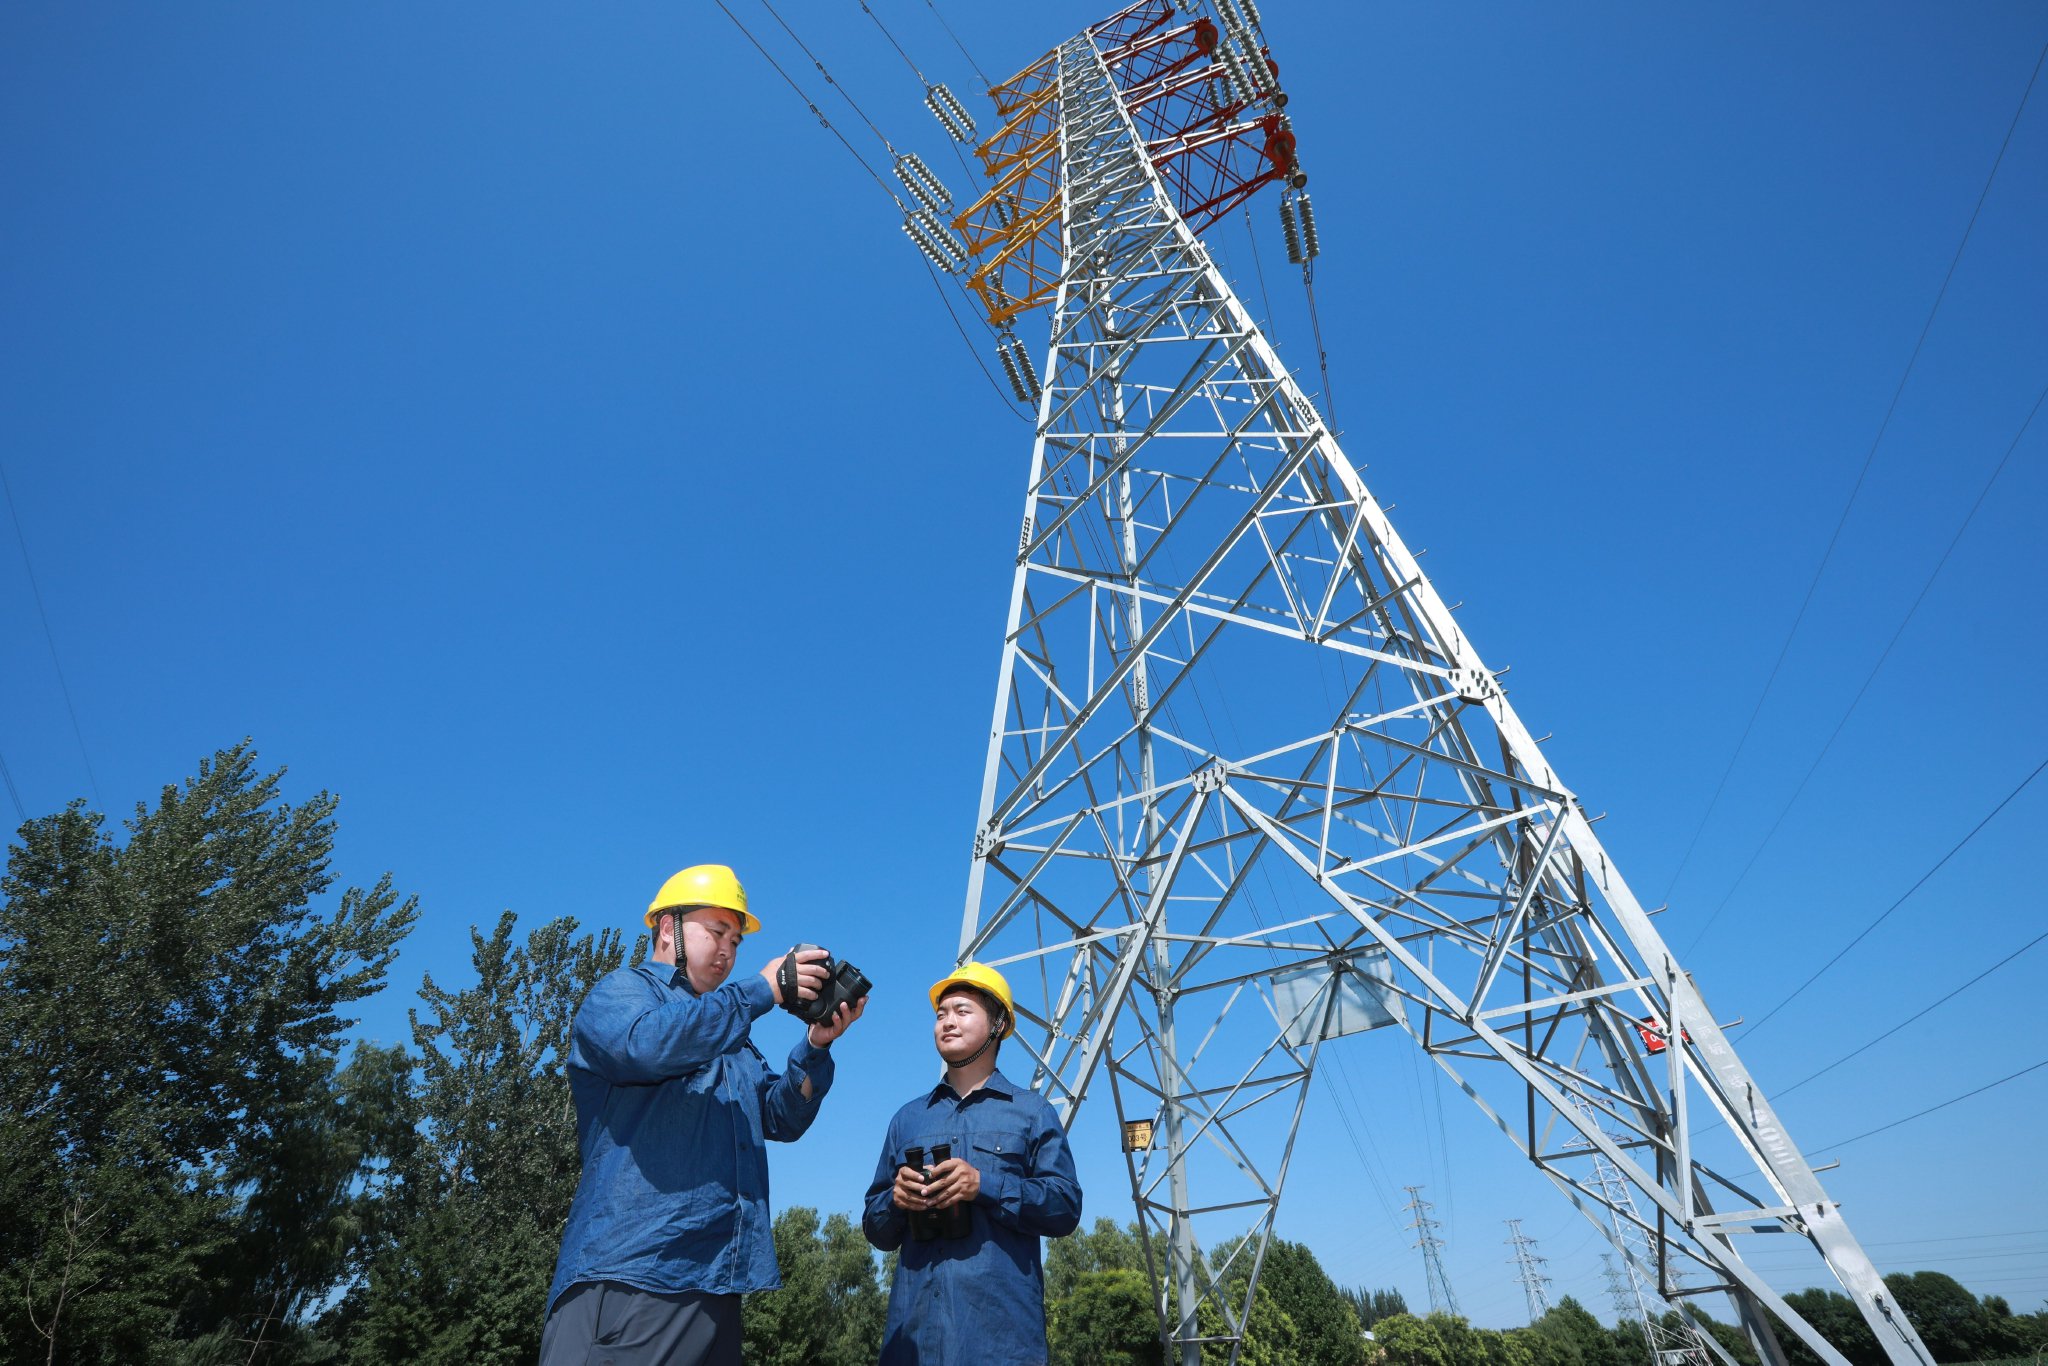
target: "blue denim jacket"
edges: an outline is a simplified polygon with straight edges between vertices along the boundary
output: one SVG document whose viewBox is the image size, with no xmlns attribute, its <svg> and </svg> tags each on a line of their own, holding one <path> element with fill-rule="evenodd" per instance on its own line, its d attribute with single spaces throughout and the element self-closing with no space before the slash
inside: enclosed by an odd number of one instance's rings
<svg viewBox="0 0 2048 1366">
<path fill-rule="evenodd" d="M 737 1293 L 780 1286 L 770 1227 L 765 1140 L 793 1141 L 808 1129 L 835 1075 L 831 1054 L 802 1038 L 777 1074 L 749 1040 L 750 1025 L 774 1005 L 773 990 L 752 972 L 699 996 L 679 967 L 651 961 L 608 974 L 594 986 L 576 1013 L 567 1071 L 577 1116 L 582 1169 L 547 1302 L 550 1309 L 577 1282 L 610 1280 L 657 1292 Z M 800 1088 L 807 1076 L 813 1090 L 807 1100 Z"/>
<path fill-rule="evenodd" d="M 890 1122 L 864 1208 L 863 1227 L 868 1240 L 881 1251 L 899 1250 L 881 1353 L 881 1366 L 934 1366 L 972 1361 L 977 1366 L 1044 1366 L 1047 1351 L 1040 1237 L 1071 1234 L 1080 1222 L 1082 1196 L 1065 1133 L 1049 1104 L 1037 1093 L 1017 1086 L 997 1071 L 963 1100 L 944 1081 L 900 1109 Z M 963 1239 L 923 1241 L 908 1240 L 908 1216 L 893 1203 L 893 1180 L 909 1146 L 931 1149 L 936 1143 L 950 1144 L 953 1155 L 974 1163 L 982 1186 L 971 1208 L 972 1231 Z"/>
</svg>

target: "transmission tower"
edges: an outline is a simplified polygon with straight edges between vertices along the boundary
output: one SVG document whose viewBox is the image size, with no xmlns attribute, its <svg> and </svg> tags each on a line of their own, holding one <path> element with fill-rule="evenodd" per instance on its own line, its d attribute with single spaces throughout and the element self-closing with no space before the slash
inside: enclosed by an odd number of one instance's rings
<svg viewBox="0 0 2048 1366">
<path fill-rule="evenodd" d="M 975 149 L 993 188 L 945 223 L 927 212 L 910 236 L 959 268 L 1001 338 L 998 353 L 1037 414 L 958 953 L 1002 965 L 1013 983 L 1032 1078 L 1088 1143 L 1107 1105 L 1118 1125 L 1164 1336 L 1182 1364 L 1237 1354 L 1322 1049 L 1385 1026 L 1409 1035 L 1524 1155 L 1603 1228 L 1615 1217 L 1642 1230 L 1656 1266 L 1690 1269 L 1707 1291 L 1728 1293 L 1767 1366 L 1785 1366 L 1766 1309 L 1832 1366 L 1848 1365 L 1747 1263 L 1757 1240 L 1808 1248 L 1851 1296 L 1897 1366 L 1918 1366 L 1920 1345 L 1866 1255 L 1599 839 L 1583 803 L 1555 769 L 1325 423 L 1235 294 L 1199 235 L 1264 187 L 1278 186 L 1290 257 L 1311 261 L 1319 247 L 1285 100 L 1249 0 L 1144 0 L 1067 41 L 991 91 L 1002 127 Z M 1536 629 L 1602 633 L 1572 616 L 1570 593 L 1532 528 L 1526 571 L 1510 589 Z M 1040 306 L 1050 313 L 1042 350 L 1015 335 Z M 1596 1166 L 1603 1160 L 1641 1203 L 1625 1210 Z"/>
<path fill-rule="evenodd" d="M 1682 1293 L 1672 1269 L 1657 1260 L 1652 1239 L 1646 1232 L 1628 1183 L 1604 1156 L 1596 1151 L 1590 1153 L 1594 1181 L 1602 1192 L 1608 1234 L 1615 1250 L 1603 1255 L 1603 1269 L 1619 1322 L 1640 1322 L 1652 1366 L 1713 1366 L 1720 1346 L 1688 1316 L 1682 1313 L 1683 1327 L 1666 1326 L 1667 1292 L 1659 1287 L 1659 1274 L 1670 1278 L 1669 1297 Z M 1572 1139 L 1573 1145 L 1586 1146 L 1584 1139 Z"/>
<path fill-rule="evenodd" d="M 1422 1251 L 1431 1312 L 1456 1315 L 1460 1312 L 1441 1259 L 1441 1250 L 1445 1241 L 1434 1232 L 1442 1225 L 1427 1216 L 1434 1206 L 1420 1198 L 1421 1186 L 1405 1186 L 1411 1200 L 1404 1208 L 1414 1213 L 1414 1220 L 1408 1227 L 1418 1235 L 1414 1246 Z"/>
<path fill-rule="evenodd" d="M 1528 1308 L 1529 1319 L 1532 1324 L 1548 1312 L 1549 1306 L 1545 1288 L 1552 1280 L 1540 1270 L 1547 1260 L 1535 1254 L 1536 1240 L 1527 1237 L 1522 1233 L 1519 1219 L 1510 1219 L 1505 1221 L 1510 1229 L 1510 1237 L 1507 1241 L 1514 1249 L 1513 1263 L 1517 1269 L 1517 1278 L 1524 1290 Z"/>
</svg>

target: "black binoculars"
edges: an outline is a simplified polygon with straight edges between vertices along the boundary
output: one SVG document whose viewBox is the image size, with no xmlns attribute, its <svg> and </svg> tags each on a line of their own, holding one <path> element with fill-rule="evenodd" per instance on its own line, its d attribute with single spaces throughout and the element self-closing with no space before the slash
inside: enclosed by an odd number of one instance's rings
<svg viewBox="0 0 2048 1366">
<path fill-rule="evenodd" d="M 966 1237 L 972 1230 L 971 1208 L 964 1202 L 936 1210 L 908 1212 L 909 1232 L 912 1240 L 921 1242 Z M 919 1170 L 924 1181 L 931 1181 L 932 1167 L 951 1159 L 950 1144 L 936 1144 L 929 1150 L 930 1163 L 926 1161 L 926 1150 L 920 1147 L 911 1147 L 906 1150 L 904 1165 Z"/>
<path fill-rule="evenodd" d="M 870 991 L 872 983 L 859 969 L 848 963 L 829 956 L 821 963 L 827 973 L 827 979 L 818 996 L 810 1000 L 799 999 L 796 955 L 820 947 L 807 943 L 795 945 L 783 959 L 777 975 L 784 1008 L 807 1023 L 816 1024 L 830 1019 L 842 1005 L 859 1000 Z"/>
</svg>

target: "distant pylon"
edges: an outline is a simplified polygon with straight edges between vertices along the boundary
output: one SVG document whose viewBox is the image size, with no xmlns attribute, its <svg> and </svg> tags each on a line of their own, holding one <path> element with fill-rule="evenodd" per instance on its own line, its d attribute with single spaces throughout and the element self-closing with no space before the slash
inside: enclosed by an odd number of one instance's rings
<svg viewBox="0 0 2048 1366">
<path fill-rule="evenodd" d="M 1536 1240 L 1527 1237 L 1521 1232 L 1519 1219 L 1505 1220 L 1512 1233 L 1507 1241 L 1515 1250 L 1513 1261 L 1517 1268 L 1517 1276 L 1525 1292 L 1531 1324 L 1548 1312 L 1549 1306 L 1545 1289 L 1551 1279 L 1540 1270 L 1547 1260 L 1535 1254 Z"/>
<path fill-rule="evenodd" d="M 1441 1225 L 1427 1215 L 1434 1205 L 1419 1198 L 1422 1186 L 1405 1186 L 1412 1199 L 1405 1208 L 1414 1212 L 1415 1219 L 1408 1227 L 1419 1235 L 1415 1244 L 1423 1253 L 1431 1312 L 1456 1315 L 1460 1312 L 1441 1260 L 1440 1251 L 1445 1242 L 1433 1232 Z"/>
<path fill-rule="evenodd" d="M 1655 1257 L 1627 1181 L 1597 1150 L 1593 1154 L 1593 1180 L 1607 1209 L 1603 1226 L 1616 1246 L 1612 1254 L 1603 1254 L 1603 1267 L 1619 1322 L 1640 1322 L 1652 1366 L 1713 1366 L 1716 1354 L 1689 1316 L 1681 1315 L 1685 1325 L 1681 1330 L 1667 1327 L 1663 1319 L 1669 1303 L 1654 1277 Z"/>
</svg>

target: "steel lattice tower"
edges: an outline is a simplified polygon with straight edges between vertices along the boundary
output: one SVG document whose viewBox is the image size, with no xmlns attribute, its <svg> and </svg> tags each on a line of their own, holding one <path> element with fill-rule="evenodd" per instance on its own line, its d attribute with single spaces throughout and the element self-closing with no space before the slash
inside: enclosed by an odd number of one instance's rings
<svg viewBox="0 0 2048 1366">
<path fill-rule="evenodd" d="M 1428 1216 L 1434 1206 L 1420 1198 L 1421 1186 L 1406 1186 L 1411 1201 L 1403 1208 L 1414 1213 L 1414 1220 L 1408 1227 L 1418 1235 L 1414 1246 L 1422 1252 L 1431 1312 L 1457 1315 L 1460 1311 L 1441 1258 L 1444 1240 L 1434 1232 L 1442 1225 Z"/>
<path fill-rule="evenodd" d="M 1768 1366 L 1785 1366 L 1766 1308 L 1833 1366 L 1847 1364 L 1747 1263 L 1758 1240 L 1808 1249 L 1849 1294 L 1898 1366 L 1926 1357 L 1838 1210 L 1509 698 L 1197 235 L 1227 208 L 1276 181 L 1299 215 L 1301 174 L 1254 10 L 1223 0 L 1213 16 L 1147 0 L 1070 40 L 991 92 L 1005 126 L 976 149 L 995 186 L 951 221 L 970 279 L 1037 414 L 958 955 L 996 963 L 1011 977 L 1023 1026 L 1014 1044 L 1083 1144 L 1103 1142 L 1105 1104 L 1119 1119 L 1164 1335 L 1190 1363 L 1210 1344 L 1234 1360 L 1322 1049 L 1378 1026 L 1405 1031 L 1515 1146 L 1604 1230 L 1634 1229 L 1668 1295 L 1683 1270 L 1698 1293 L 1726 1292 Z M 1051 311 L 1042 382 L 1012 327 L 1040 304 Z M 1541 556 L 1513 593 L 1550 614 Z M 1294 218 L 1290 244 L 1314 255 L 1313 219 Z M 926 247 L 936 220 L 925 214 L 910 235 Z"/>
<path fill-rule="evenodd" d="M 1545 1288 L 1552 1280 L 1540 1270 L 1547 1260 L 1533 1252 L 1537 1241 L 1522 1234 L 1519 1218 L 1504 1221 L 1510 1229 L 1510 1237 L 1506 1240 L 1514 1249 L 1513 1263 L 1517 1269 L 1517 1279 L 1524 1290 L 1531 1324 L 1548 1312 L 1549 1306 Z"/>
<path fill-rule="evenodd" d="M 1596 1151 L 1590 1153 L 1594 1182 L 1602 1192 L 1607 1230 L 1614 1252 L 1603 1255 L 1603 1269 L 1619 1322 L 1635 1321 L 1641 1325 L 1652 1366 L 1710 1366 L 1718 1345 L 1686 1315 L 1683 1329 L 1669 1328 L 1663 1320 L 1669 1303 L 1682 1295 L 1675 1272 L 1658 1260 L 1628 1184 L 1605 1157 Z M 1573 1146 L 1591 1148 L 1583 1139 L 1573 1139 Z"/>
</svg>

